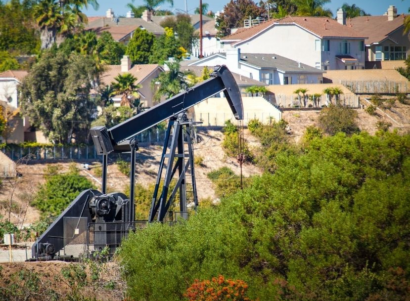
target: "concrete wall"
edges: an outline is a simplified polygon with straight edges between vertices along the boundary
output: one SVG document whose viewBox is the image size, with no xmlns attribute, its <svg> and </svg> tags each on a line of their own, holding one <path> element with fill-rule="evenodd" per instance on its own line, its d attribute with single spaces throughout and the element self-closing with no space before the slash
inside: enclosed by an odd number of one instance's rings
<svg viewBox="0 0 410 301">
<path fill-rule="evenodd" d="M 8 104 L 14 108 L 18 108 L 18 94 L 17 89 L 18 81 L 14 79 L 2 79 L 4 80 L 0 80 L 0 101 L 6 101 Z"/>
<path fill-rule="evenodd" d="M 203 56 L 206 57 L 216 53 L 222 52 L 220 41 L 216 39 L 216 37 L 204 35 L 202 40 L 203 42 Z M 191 50 L 192 52 L 192 57 L 199 57 L 199 49 L 200 51 L 199 40 L 198 43 L 193 45 Z"/>
<path fill-rule="evenodd" d="M 235 46 L 241 49 L 242 53 L 270 53 L 280 55 L 293 60 L 301 62 L 308 65 L 319 69 L 328 61 L 328 69 L 332 70 L 339 69 L 344 69 L 344 65 L 342 66 L 338 65 L 336 55 L 341 54 L 339 45 L 345 41 L 342 39 L 331 39 L 329 51 L 321 51 L 321 46 L 322 40 L 318 37 L 295 25 L 276 25 L 263 33 L 250 40 Z M 360 40 L 347 40 L 350 45 L 350 55 L 358 59 L 359 63 L 364 65 L 365 57 L 365 52 L 360 50 Z M 318 42 L 320 47 L 316 47 Z"/>
<path fill-rule="evenodd" d="M 13 161 L 1 151 L 0 152 L 0 178 L 16 177 L 16 163 Z"/>
<path fill-rule="evenodd" d="M 232 112 L 225 98 L 210 98 L 193 107 L 193 116 L 196 121 L 202 121 L 204 126 L 223 126 L 226 120 L 231 120 L 234 124 L 238 124 L 236 120 L 233 116 Z M 249 120 L 258 119 L 264 123 L 269 123 L 270 119 L 272 118 L 277 121 L 282 120 L 281 111 L 276 108 L 265 99 L 261 97 L 243 97 L 244 117 L 243 125 L 247 125 Z"/>
</svg>

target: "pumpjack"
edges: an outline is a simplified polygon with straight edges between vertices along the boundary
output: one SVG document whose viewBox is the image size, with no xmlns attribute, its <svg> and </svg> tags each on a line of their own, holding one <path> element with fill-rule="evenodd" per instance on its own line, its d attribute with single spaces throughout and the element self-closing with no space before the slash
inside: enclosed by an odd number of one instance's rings
<svg viewBox="0 0 410 301">
<path fill-rule="evenodd" d="M 187 110 L 196 104 L 216 94 L 223 92 L 235 118 L 239 120 L 243 120 L 243 105 L 240 91 L 231 73 L 225 65 L 215 69 L 211 78 L 109 129 L 102 126 L 91 128 L 91 136 L 98 155 L 102 155 L 102 191 L 91 189 L 81 192 L 37 240 L 32 247 L 32 260 L 48 260 L 60 258 L 60 251 L 68 247 L 81 245 L 85 243 L 92 247 L 86 251 L 100 250 L 107 246 L 112 254 L 130 231 L 134 231 L 139 227 L 139 223 L 135 219 L 134 189 L 136 152 L 138 148 L 136 135 L 152 127 L 165 120 L 169 120 L 164 143 L 151 206 L 147 222 L 163 222 L 173 207 L 179 191 L 179 217 L 186 219 L 188 215 L 187 192 L 187 174 L 190 169 L 194 207 L 198 207 L 194 166 L 194 156 L 190 132 L 193 130 L 194 122 L 187 118 Z M 130 197 L 118 192 L 107 194 L 107 175 L 108 155 L 112 153 L 131 153 L 130 192 Z M 170 184 L 178 170 L 175 187 L 170 192 Z"/>
</svg>

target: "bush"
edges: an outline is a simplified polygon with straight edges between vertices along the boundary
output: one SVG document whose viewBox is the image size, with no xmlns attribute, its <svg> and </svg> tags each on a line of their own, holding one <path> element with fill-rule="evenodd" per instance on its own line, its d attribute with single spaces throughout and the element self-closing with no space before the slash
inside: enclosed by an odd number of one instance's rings
<svg viewBox="0 0 410 301">
<path fill-rule="evenodd" d="M 86 178 L 75 173 L 69 173 L 63 174 L 46 175 L 47 182 L 40 186 L 33 203 L 36 208 L 40 210 L 44 217 L 51 215 L 56 216 L 60 214 L 78 195 L 81 192 L 88 189 L 94 188 L 93 184 Z"/>
<path fill-rule="evenodd" d="M 207 177 L 211 180 L 213 181 L 218 180 L 221 176 L 222 175 L 233 176 L 236 174 L 228 167 L 223 167 L 216 170 L 212 171 L 207 174 Z"/>
<path fill-rule="evenodd" d="M 244 140 L 242 140 L 241 146 L 241 150 L 239 147 L 239 135 L 238 131 L 233 133 L 228 133 L 224 135 L 224 140 L 222 144 L 223 147 L 227 155 L 231 157 L 236 157 L 238 156 L 240 151 L 245 157 L 245 161 L 252 161 L 253 156 L 249 148 L 248 143 Z"/>
<path fill-rule="evenodd" d="M 376 125 L 378 130 L 384 132 L 388 131 L 389 129 L 392 125 L 390 122 L 380 121 L 378 121 Z"/>
<path fill-rule="evenodd" d="M 125 161 L 121 158 L 119 158 L 116 162 L 118 168 L 120 172 L 127 176 L 130 176 L 131 166 L 131 164 L 130 163 Z"/>
<path fill-rule="evenodd" d="M 397 93 L 396 96 L 398 101 L 402 104 L 406 104 L 407 102 L 406 103 L 407 95 L 404 93 Z"/>
<path fill-rule="evenodd" d="M 262 126 L 262 123 L 257 119 L 253 119 L 248 122 L 248 128 L 253 135 L 256 131 L 257 130 Z"/>
<path fill-rule="evenodd" d="M 382 98 L 379 96 L 381 95 L 375 94 L 373 95 L 372 95 L 370 100 L 373 105 L 377 107 L 381 105 L 383 102 Z"/>
<path fill-rule="evenodd" d="M 236 133 L 238 132 L 238 128 L 229 120 L 225 121 L 225 127 L 223 129 L 224 134 L 229 134 Z"/>
<path fill-rule="evenodd" d="M 213 277 L 211 281 L 208 280 L 200 281 L 196 278 L 195 281 L 186 291 L 185 296 L 190 301 L 209 301 L 230 300 L 230 299 L 238 301 L 249 301 L 250 299 L 246 297 L 248 286 L 245 281 L 239 280 L 226 279 L 221 275 L 218 277 Z"/>
<path fill-rule="evenodd" d="M 357 116 L 358 116 L 357 112 L 352 109 L 347 108 L 342 106 L 331 105 L 327 108 L 324 108 L 320 113 L 318 121 L 319 121 L 319 127 L 326 133 L 330 135 L 334 135 L 339 132 L 343 132 L 349 135 L 360 132 L 356 122 Z"/>
<path fill-rule="evenodd" d="M 376 115 L 377 107 L 373 105 L 369 105 L 371 106 L 368 106 L 365 110 L 368 114 L 373 116 Z"/>
<path fill-rule="evenodd" d="M 204 166 L 204 158 L 201 156 L 196 155 L 194 159 L 194 164 L 200 166 Z"/>
<path fill-rule="evenodd" d="M 95 176 L 98 177 L 102 177 L 102 172 L 103 174 L 102 167 L 100 166 L 98 166 L 93 169 L 94 173 Z"/>
</svg>

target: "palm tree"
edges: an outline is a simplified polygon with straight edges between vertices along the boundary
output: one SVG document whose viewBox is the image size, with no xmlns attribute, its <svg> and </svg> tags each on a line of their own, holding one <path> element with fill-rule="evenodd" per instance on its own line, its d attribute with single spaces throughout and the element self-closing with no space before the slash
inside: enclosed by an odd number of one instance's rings
<svg viewBox="0 0 410 301">
<path fill-rule="evenodd" d="M 134 83 L 138 80 L 132 74 L 128 73 L 123 73 L 125 74 L 121 74 L 114 78 L 116 82 L 112 83 L 112 95 L 118 95 L 122 94 L 121 102 L 120 105 L 122 106 L 135 107 L 132 98 L 139 99 L 138 90 L 142 86 Z"/>
<path fill-rule="evenodd" d="M 282 6 L 278 6 L 277 9 L 277 11 L 272 14 L 273 18 L 278 19 L 286 17 L 288 15 L 288 11 L 284 8 Z"/>
<path fill-rule="evenodd" d="M 63 22 L 63 17 L 60 11 L 60 7 L 58 3 L 54 0 L 43 0 L 33 7 L 33 14 L 36 20 L 37 25 L 41 28 L 41 48 L 44 49 L 48 48 L 56 42 L 56 38 L 57 34 L 60 29 Z"/>
<path fill-rule="evenodd" d="M 293 93 L 298 95 L 299 99 L 299 102 L 302 98 L 303 103 L 303 107 L 304 107 L 307 105 L 305 104 L 306 94 L 308 90 L 304 88 L 298 88 L 298 89 L 293 92 Z M 300 95 L 301 94 L 303 95 Z M 302 104 L 301 105 L 302 107 Z"/>
<path fill-rule="evenodd" d="M 202 6 L 202 15 L 206 15 L 208 11 L 209 4 L 207 3 L 203 3 Z M 197 7 L 194 12 L 196 14 L 200 14 L 200 7 Z"/>
<path fill-rule="evenodd" d="M 301 16 L 325 16 L 330 17 L 332 16 L 332 12 L 328 9 L 324 9 L 323 7 L 325 4 L 330 2 L 330 0 L 294 0 L 293 2 L 297 7 L 296 15 Z"/>
<path fill-rule="evenodd" d="M 354 4 L 350 5 L 346 3 L 345 2 L 342 6 L 343 11 L 346 13 L 346 18 L 353 18 L 359 16 L 364 16 L 368 15 L 366 12 L 359 7 Z"/>
<path fill-rule="evenodd" d="M 176 95 L 195 83 L 188 83 L 187 78 L 187 74 L 179 71 L 180 66 L 178 62 L 167 62 L 165 63 L 168 67 L 170 71 L 163 72 L 155 79 L 151 83 L 151 88 L 155 91 L 154 96 L 154 100 L 158 102 L 163 96 L 167 99 Z"/>
<path fill-rule="evenodd" d="M 149 11 L 155 15 L 156 8 L 160 5 L 164 3 L 169 3 L 172 7 L 173 5 L 173 0 L 144 0 L 142 1 L 146 3 L 137 7 L 130 3 L 126 5 L 133 11 L 135 16 L 142 14 L 142 13 L 144 10 L 148 10 Z M 132 0 L 132 3 L 134 3 L 134 0 Z"/>
</svg>

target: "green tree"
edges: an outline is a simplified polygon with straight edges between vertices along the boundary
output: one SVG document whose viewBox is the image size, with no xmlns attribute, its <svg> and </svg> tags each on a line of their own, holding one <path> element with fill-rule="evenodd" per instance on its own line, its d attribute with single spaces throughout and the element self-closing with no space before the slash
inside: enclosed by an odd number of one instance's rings
<svg viewBox="0 0 410 301">
<path fill-rule="evenodd" d="M 202 15 L 207 15 L 208 11 L 209 5 L 208 3 L 202 3 Z M 200 7 L 197 7 L 194 12 L 196 14 L 200 14 Z"/>
<path fill-rule="evenodd" d="M 161 4 L 168 3 L 172 6 L 173 6 L 173 0 L 143 0 L 144 4 L 140 6 L 135 6 L 131 3 L 127 4 L 127 7 L 131 9 L 134 13 L 135 17 L 141 17 L 142 13 L 146 10 L 147 10 L 156 15 L 156 11 L 157 9 Z M 131 1 L 134 3 L 134 0 Z"/>
<path fill-rule="evenodd" d="M 184 292 L 197 279 L 204 280 L 221 275 L 231 279 L 241 279 L 248 284 L 248 297 L 253 300 L 405 300 L 409 286 L 408 244 L 410 240 L 410 210 L 408 185 L 410 181 L 410 135 L 400 136 L 396 133 L 383 133 L 377 136 L 371 136 L 365 133 L 350 136 L 340 133 L 335 136 L 322 138 L 313 138 L 302 153 L 281 153 L 274 159 L 277 166 L 275 173 L 266 173 L 262 176 L 253 178 L 249 186 L 242 191 L 238 189 L 221 200 L 220 206 L 201 208 L 186 222 L 178 223 L 172 227 L 164 224 L 153 224 L 138 233 L 132 233 L 122 246 L 119 254 L 127 282 L 129 297 L 136 300 L 182 300 Z"/>
<path fill-rule="evenodd" d="M 129 56 L 131 60 L 134 64 L 148 64 L 154 45 L 156 39 L 154 35 L 146 30 L 142 30 L 138 28 L 134 33 L 131 39 L 128 44 L 126 52 Z"/>
<path fill-rule="evenodd" d="M 296 14 L 300 16 L 325 16 L 330 17 L 332 16 L 332 12 L 328 9 L 324 9 L 323 6 L 331 1 L 329 0 L 294 0 L 293 2 L 297 7 L 297 9 Z"/>
<path fill-rule="evenodd" d="M 249 19 L 255 19 L 262 16 L 262 15 L 266 14 L 266 10 L 262 7 L 258 6 L 253 0 L 232 0 L 224 6 L 223 12 L 217 17 L 216 22 L 216 27 L 218 30 L 218 36 L 221 37 L 231 34 L 231 28 L 238 28 L 244 26 L 244 20 Z"/>
<path fill-rule="evenodd" d="M 92 114 L 95 110 L 95 104 L 90 98 L 90 91 L 99 81 L 101 71 L 98 70 L 95 62 L 91 57 L 83 56 L 74 53 L 68 56 L 61 52 L 46 51 L 42 56 L 37 64 L 34 65 L 30 73 L 23 81 L 19 89 L 21 94 L 20 104 L 23 114 L 29 117 L 32 124 L 39 129 L 52 141 L 56 143 L 61 142 L 66 142 L 70 143 L 75 136 L 77 142 L 79 142 L 87 136 L 91 121 Z"/>
<path fill-rule="evenodd" d="M 165 34 L 156 39 L 155 40 L 151 55 L 149 59 L 150 63 L 159 64 L 164 64 L 169 58 L 173 58 L 177 60 L 182 60 L 183 51 L 181 49 L 181 44 L 179 40 L 174 36 L 174 31 L 170 28 L 165 28 Z"/>
<path fill-rule="evenodd" d="M 78 174 L 78 172 L 73 171 L 65 174 L 56 174 L 47 177 L 45 184 L 39 186 L 39 190 L 33 203 L 34 206 L 39 209 L 44 216 L 50 215 L 55 216 L 59 215 L 78 195 L 82 191 L 93 188 L 92 183 L 86 178 Z"/>
<path fill-rule="evenodd" d="M 42 0 L 34 7 L 33 14 L 36 20 L 37 25 L 41 28 L 41 48 L 43 49 L 50 48 L 56 41 L 57 32 L 58 32 L 61 26 L 63 21 L 63 17 L 61 13 L 59 4 L 54 0 Z"/>
<path fill-rule="evenodd" d="M 368 14 L 362 9 L 355 4 L 349 5 L 348 3 L 344 3 L 341 7 L 346 14 L 346 18 L 352 18 L 360 16 L 367 16 Z"/>
<path fill-rule="evenodd" d="M 2 135 L 4 130 L 5 130 L 7 125 L 7 121 L 5 115 L 5 111 L 4 107 L 0 104 L 0 135 Z M 1 182 L 0 185 L 1 187 Z"/>
<path fill-rule="evenodd" d="M 298 88 L 298 89 L 293 92 L 293 93 L 298 95 L 299 101 L 300 103 L 301 101 L 301 106 L 304 107 L 306 106 L 306 98 L 308 90 L 305 88 Z"/>
<path fill-rule="evenodd" d="M 176 27 L 175 31 L 178 36 L 178 39 L 181 45 L 185 50 L 190 51 L 193 41 L 193 35 L 195 30 L 193 26 L 191 24 L 191 19 L 189 15 L 185 14 L 177 14 L 176 19 Z"/>
<path fill-rule="evenodd" d="M 32 0 L 11 0 L 4 4 L 0 2 L 0 19 L 2 20 L 0 23 L 0 51 L 7 51 L 14 54 L 36 54 L 40 48 L 40 40 L 39 35 L 34 26 L 35 22 L 32 11 L 36 1 Z"/>
<path fill-rule="evenodd" d="M 11 56 L 9 52 L 5 51 L 0 51 L 0 72 L 6 71 L 9 70 L 16 70 L 20 69 L 20 66 L 17 60 L 12 56 Z"/>
<path fill-rule="evenodd" d="M 115 41 L 112 36 L 109 32 L 103 32 L 99 37 L 97 41 L 97 46 L 96 44 L 95 52 L 102 64 L 113 65 L 119 65 L 123 56 L 126 51 L 126 47 L 121 43 Z"/>
<path fill-rule="evenodd" d="M 176 95 L 182 91 L 188 88 L 189 85 L 185 79 L 185 74 L 179 70 L 180 66 L 178 62 L 167 62 L 165 63 L 168 67 L 169 71 L 164 72 L 160 73 L 158 77 L 152 80 L 151 84 L 151 88 L 155 91 L 154 98 L 155 101 L 160 101 L 164 97 L 167 99 L 172 97 Z"/>
<path fill-rule="evenodd" d="M 137 99 L 138 102 L 139 98 L 138 90 L 142 85 L 136 84 L 137 78 L 132 75 L 133 74 L 127 73 L 123 73 L 125 74 L 121 74 L 114 78 L 116 82 L 112 83 L 113 95 L 122 95 L 120 106 L 127 106 L 133 108 Z M 135 106 L 138 107 L 138 104 Z"/>
<path fill-rule="evenodd" d="M 343 106 L 335 105 L 331 105 L 327 108 L 324 108 L 320 113 L 318 121 L 319 121 L 319 127 L 326 133 L 330 135 L 334 135 L 339 132 L 343 132 L 347 134 L 351 134 L 355 133 L 359 131 L 356 121 L 358 115 L 356 111 Z"/>
</svg>

